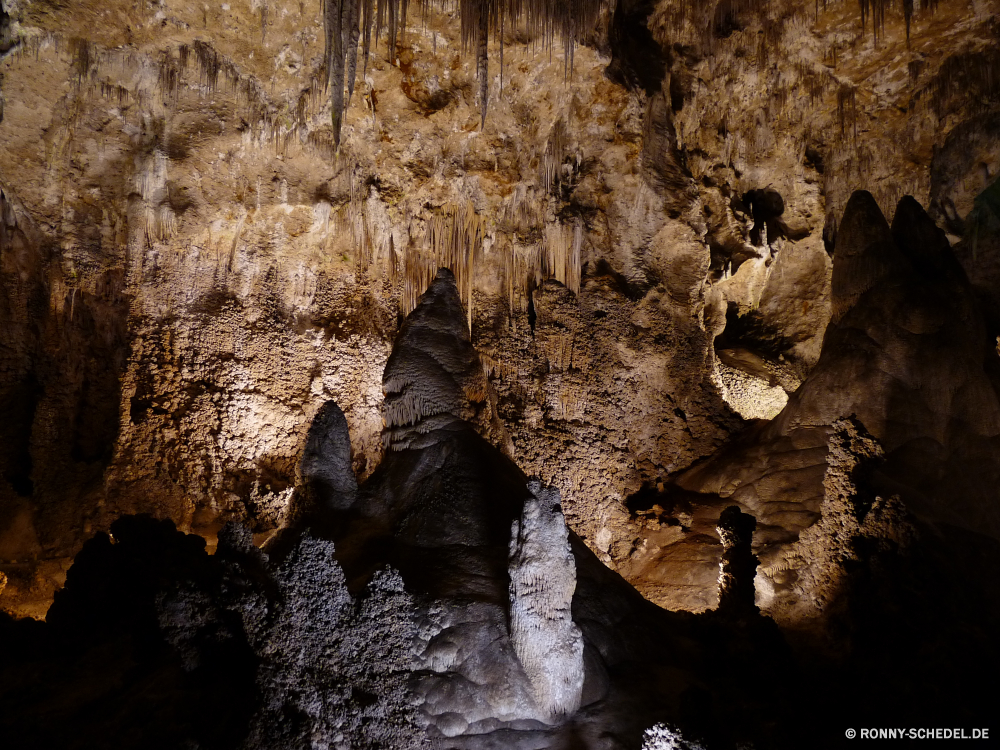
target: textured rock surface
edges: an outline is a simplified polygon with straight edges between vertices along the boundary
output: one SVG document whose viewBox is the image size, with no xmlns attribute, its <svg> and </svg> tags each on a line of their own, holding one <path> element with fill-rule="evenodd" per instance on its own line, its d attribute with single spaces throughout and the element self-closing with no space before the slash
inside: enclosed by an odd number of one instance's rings
<svg viewBox="0 0 1000 750">
<path fill-rule="evenodd" d="M 390 358 L 414 392 L 443 394 L 433 415 L 448 414 L 446 422 L 414 427 L 421 441 L 391 445 L 367 480 L 351 481 L 347 422 L 335 404 L 325 404 L 312 426 L 302 462 L 310 504 L 260 550 L 246 526 L 224 526 L 211 557 L 201 536 L 179 533 L 171 522 L 127 515 L 86 543 L 44 623 L 0 618 L 0 634 L 18 656 L 0 665 L 0 731 L 24 747 L 146 747 L 152 744 L 223 747 L 499 748 L 800 746 L 803 732 L 812 727 L 823 747 L 842 735 L 842 716 L 885 716 L 910 724 L 932 714 L 957 722 L 981 721 L 993 703 L 972 681 L 962 681 L 973 652 L 980 666 L 996 664 L 996 596 L 981 599 L 981 580 L 958 578 L 976 556 L 988 575 L 998 568 L 999 556 L 967 533 L 964 554 L 950 557 L 955 531 L 937 541 L 899 498 L 878 494 L 886 453 L 855 419 L 832 424 L 819 519 L 784 548 L 783 581 L 771 567 L 767 606 L 794 637 L 797 664 L 773 620 L 760 616 L 753 600 L 753 520 L 735 506 L 710 514 L 723 499 L 664 487 L 656 499 L 688 504 L 692 528 L 714 517 L 724 548 L 719 610 L 696 616 L 657 608 L 606 566 L 565 524 L 556 491 L 529 480 L 509 457 L 480 434 L 472 399 L 440 362 L 463 362 L 466 377 L 475 376 L 454 279 L 443 274 L 404 323 Z M 441 320 L 432 363 L 412 346 L 412 322 Z"/>
<path fill-rule="evenodd" d="M 387 563 L 398 570 L 415 603 L 417 620 L 415 688 L 419 712 L 431 738 L 444 748 L 557 747 L 572 741 L 612 747 L 638 747 L 643 729 L 674 715 L 706 728 L 719 720 L 701 714 L 697 685 L 706 684 L 720 696 L 731 696 L 737 681 L 728 674 L 716 680 L 701 655 L 729 626 L 700 643 L 687 617 L 660 611 L 612 572 L 565 525 L 556 491 L 528 478 L 502 451 L 479 434 L 471 401 L 476 396 L 453 386 L 453 374 L 437 362 L 464 362 L 468 344 L 454 283 L 448 274 L 437 278 L 402 327 L 385 373 L 388 380 L 394 367 L 408 374 L 407 387 L 416 393 L 442 393 L 435 413 L 450 416 L 415 429 L 421 440 L 391 443 L 376 471 L 362 485 L 350 508 L 329 510 L 322 525 L 332 537 L 350 588 L 360 590 L 372 573 Z M 429 320 L 438 320 L 433 362 L 412 345 L 414 331 Z M 758 731 L 739 720 L 725 720 L 720 738 Z M 762 653 L 767 638 L 755 633 L 740 646 L 748 654 Z M 723 710 L 727 717 L 741 717 L 749 705 L 741 697 Z M 398 436 L 399 427 L 387 424 L 386 433 Z"/>
<path fill-rule="evenodd" d="M 949 541 L 934 553 L 988 569 L 947 545 L 989 551 L 979 532 L 997 534 L 1000 202 L 996 197 L 1000 66 L 996 0 L 949 0 L 903 12 L 883 4 L 868 18 L 852 3 L 616 1 L 580 34 L 571 64 L 543 32 L 514 23 L 504 29 L 502 76 L 497 42 L 489 42 L 490 74 L 463 47 L 457 10 L 432 4 L 415 12 L 390 53 L 383 33 L 340 119 L 324 86 L 331 73 L 321 3 L 233 0 L 229 3 L 3 0 L 0 27 L 0 566 L 8 581 L 0 605 L 41 618 L 84 541 L 125 513 L 148 512 L 214 543 L 225 521 L 239 520 L 282 555 L 307 522 L 336 539 L 350 589 L 358 595 L 386 557 L 379 545 L 402 534 L 390 562 L 426 590 L 474 593 L 475 605 L 426 622 L 428 639 L 481 621 L 502 627 L 510 523 L 520 515 L 527 473 L 558 489 L 574 549 L 583 544 L 663 607 L 702 611 L 718 605 L 719 513 L 733 503 L 757 517 L 762 589 L 796 585 L 784 557 L 823 517 L 833 422 L 854 413 L 883 447 L 875 494 L 900 498 L 918 524 L 934 524 Z M 421 395 L 406 367 L 388 359 L 403 317 L 431 283 L 430 298 L 447 296 L 447 315 L 411 318 L 405 338 L 444 379 Z M 535 698 L 519 676 L 482 710 L 517 717 Z M 468 681 L 518 665 L 511 652 L 468 662 Z M 486 549 L 482 571 L 449 545 L 465 534 Z M 576 554 L 579 588 L 612 584 Z M 451 715 L 439 725 L 457 737 L 485 727 Z M 433 342 L 439 323 L 453 348 L 445 359 Z M 454 509 L 455 528 L 439 529 L 441 507 Z M 451 269 L 456 287 L 434 281 L 440 265 Z"/>
<path fill-rule="evenodd" d="M 284 561 L 272 561 L 254 546 L 248 529 L 230 524 L 222 531 L 217 555 L 207 556 L 202 538 L 178 533 L 171 524 L 142 516 L 122 518 L 113 524 L 114 541 L 102 534 L 87 543 L 71 570 L 45 625 L 33 635 L 9 631 L 4 640 L 42 649 L 42 653 L 25 652 L 4 666 L 4 707 L 0 719 L 5 735 L 18 747 L 174 747 L 309 748 L 322 741 L 328 747 L 407 748 L 424 746 L 407 683 L 413 664 L 414 607 L 397 574 L 386 570 L 376 575 L 359 602 L 349 595 L 330 543 L 304 535 Z"/>
<path fill-rule="evenodd" d="M 995 356 L 977 298 L 945 237 L 911 196 L 900 201 L 891 230 L 869 194 L 859 193 L 848 203 L 834 255 L 834 306 L 842 305 L 838 319 L 827 331 L 819 361 L 779 416 L 679 478 L 680 487 L 733 500 L 756 516 L 759 526 L 755 539 L 765 571 L 783 576 L 783 548 L 821 518 L 830 424 L 854 414 L 883 445 L 887 460 L 878 473 L 878 490 L 887 495 L 902 494 L 910 511 L 926 522 L 954 526 L 997 537 L 995 491 L 987 485 L 997 468 L 996 421 L 1000 414 L 995 385 Z"/>
<path fill-rule="evenodd" d="M 532 497 L 525 502 L 521 517 L 512 528 L 510 551 L 510 596 L 511 638 L 515 652 L 530 681 L 535 699 L 542 709 L 557 717 L 572 714 L 579 708 L 585 673 L 583 658 L 584 645 L 581 632 L 572 619 L 571 604 L 576 585 L 576 571 L 558 493 L 533 482 L 527 485 Z"/>
<path fill-rule="evenodd" d="M 425 436 L 458 424 L 474 424 L 481 434 L 509 454 L 514 451 L 509 438 L 495 411 L 495 397 L 469 336 L 463 308 L 453 274 L 446 269 L 441 269 L 401 328 L 383 375 L 383 442 L 388 449 L 397 450 L 422 447 Z"/>
<path fill-rule="evenodd" d="M 697 743 L 686 741 L 680 731 L 675 728 L 665 724 L 658 724 L 644 732 L 642 750 L 699 750 L 702 746 Z"/>
</svg>

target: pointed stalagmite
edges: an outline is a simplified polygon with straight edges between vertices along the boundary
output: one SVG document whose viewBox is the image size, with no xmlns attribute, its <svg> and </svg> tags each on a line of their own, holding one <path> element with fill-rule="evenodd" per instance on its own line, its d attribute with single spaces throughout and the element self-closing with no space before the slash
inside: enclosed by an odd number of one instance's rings
<svg viewBox="0 0 1000 750">
<path fill-rule="evenodd" d="M 478 354 L 472 344 L 465 313 L 453 275 L 448 269 L 441 268 L 413 311 L 404 322 L 384 371 L 383 442 L 389 449 L 400 450 L 416 447 L 435 440 L 435 431 L 458 429 L 462 424 L 471 423 L 486 437 L 506 451 L 510 451 L 510 439 L 496 414 L 493 395 Z"/>
<path fill-rule="evenodd" d="M 353 472 L 350 435 L 345 415 L 336 402 L 331 400 L 325 403 L 316 414 L 310 427 L 301 461 L 301 472 L 304 480 L 311 485 L 321 508 L 342 509 L 349 507 L 354 501 L 357 491 L 357 480 Z"/>
<path fill-rule="evenodd" d="M 511 636 L 516 654 L 529 678 L 535 699 L 541 708 L 553 717 L 572 714 L 580 705 L 584 674 L 582 633 L 572 618 L 571 604 L 576 586 L 576 565 L 572 554 L 558 490 L 542 486 L 537 480 L 527 486 L 532 495 L 525 502 L 520 520 L 513 523 L 510 547 L 510 602 Z"/>
<path fill-rule="evenodd" d="M 837 235 L 832 272 L 832 290 L 833 320 L 838 322 L 855 303 L 861 295 L 881 280 L 893 273 L 904 273 L 909 270 L 909 264 L 898 250 L 886 219 L 871 194 L 866 191 L 856 191 L 849 200 Z"/>
</svg>

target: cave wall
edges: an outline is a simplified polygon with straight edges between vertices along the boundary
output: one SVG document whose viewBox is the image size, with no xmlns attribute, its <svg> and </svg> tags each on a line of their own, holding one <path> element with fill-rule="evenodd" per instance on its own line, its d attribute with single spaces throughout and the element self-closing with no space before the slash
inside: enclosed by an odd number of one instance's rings
<svg viewBox="0 0 1000 750">
<path fill-rule="evenodd" d="M 325 400 L 336 398 L 350 426 L 355 469 L 364 478 L 381 456 L 381 375 L 402 315 L 410 311 L 439 264 L 452 265 L 517 463 L 561 491 L 566 521 L 599 555 L 660 604 L 698 610 L 713 606 L 712 569 L 722 552 L 697 501 L 657 513 L 645 498 L 756 419 L 773 417 L 817 363 L 830 312 L 831 251 L 849 193 L 867 188 L 888 217 L 900 195 L 913 194 L 949 232 L 985 305 L 998 298 L 993 257 L 960 241 L 975 198 L 997 175 L 997 3 L 979 0 L 918 9 L 909 25 L 891 8 L 877 34 L 853 4 L 688 4 L 620 1 L 607 6 L 574 50 L 571 77 L 561 44 L 515 23 L 505 27 L 502 77 L 497 40 L 490 41 L 489 111 L 484 121 L 476 59 L 463 51 L 457 11 L 432 5 L 415 10 L 391 55 L 384 34 L 357 80 L 335 148 L 320 2 L 237 1 L 211 6 L 187 2 L 5 2 L 0 168 L 5 210 L 0 260 L 3 424 L 0 561 L 9 579 L 4 606 L 41 616 L 79 544 L 124 512 L 150 511 L 210 540 L 225 520 L 247 520 L 263 539 L 285 518 L 309 422 Z"/>
</svg>

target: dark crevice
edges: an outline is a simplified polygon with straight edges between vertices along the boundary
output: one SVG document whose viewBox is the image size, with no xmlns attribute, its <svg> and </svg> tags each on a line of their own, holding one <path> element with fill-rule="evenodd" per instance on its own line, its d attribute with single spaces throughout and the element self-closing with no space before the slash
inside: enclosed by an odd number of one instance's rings
<svg viewBox="0 0 1000 750">
<path fill-rule="evenodd" d="M 753 189 L 744 194 L 741 202 L 748 207 L 755 223 L 750 231 L 751 242 L 756 246 L 760 246 L 765 239 L 768 245 L 780 238 L 788 236 L 787 229 L 780 217 L 784 212 L 784 201 L 779 192 L 769 187 L 761 189 Z"/>
<path fill-rule="evenodd" d="M 30 445 L 31 432 L 37 407 L 42 394 L 42 389 L 36 378 L 32 375 L 11 391 L 0 403 L 0 411 L 3 415 L 4 424 L 2 428 L 3 444 L 10 447 L 3 463 L 3 477 L 19 496 L 26 497 L 33 495 L 34 487 L 31 476 L 33 467 Z"/>
<path fill-rule="evenodd" d="M 605 73 L 612 80 L 633 90 L 639 89 L 651 96 L 660 90 L 668 65 L 667 54 L 654 38 L 647 26 L 648 19 L 656 6 L 655 0 L 618 0 L 610 22 L 609 37 L 612 59 Z"/>
</svg>

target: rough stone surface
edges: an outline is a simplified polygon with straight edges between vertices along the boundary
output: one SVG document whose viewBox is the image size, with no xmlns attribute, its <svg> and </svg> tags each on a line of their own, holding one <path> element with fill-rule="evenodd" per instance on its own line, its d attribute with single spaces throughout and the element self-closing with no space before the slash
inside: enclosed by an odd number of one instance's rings
<svg viewBox="0 0 1000 750">
<path fill-rule="evenodd" d="M 407 681 L 414 666 L 413 643 L 415 626 L 412 600 L 406 593 L 397 572 L 384 570 L 376 574 L 357 604 L 350 598 L 331 543 L 304 537 L 276 570 L 277 604 L 272 604 L 266 622 L 257 621 L 252 608 L 245 619 L 250 643 L 261 659 L 257 682 L 262 704 L 251 723 L 246 745 L 250 748 L 294 747 L 311 748 L 318 744 L 336 748 L 414 748 L 426 746 L 415 715 Z"/>
<path fill-rule="evenodd" d="M 584 637 L 585 678 L 578 716 L 609 716 L 635 697 L 617 683 L 644 641 L 621 663 L 610 656 L 614 618 L 595 591 L 625 591 L 603 562 L 658 605 L 700 613 L 718 606 L 719 514 L 734 503 L 757 519 L 753 551 L 762 561 L 762 605 L 794 636 L 799 616 L 778 606 L 784 586 L 798 586 L 784 556 L 824 522 L 833 424 L 854 413 L 885 452 L 871 483 L 877 498 L 899 498 L 920 538 L 898 561 L 856 549 L 848 557 L 871 575 L 847 571 L 848 614 L 822 606 L 812 633 L 857 645 L 854 667 L 885 688 L 886 654 L 934 651 L 925 634 L 967 627 L 969 648 L 983 649 L 992 609 L 967 606 L 969 570 L 992 571 L 1000 473 L 1000 186 L 998 0 L 889 4 L 619 0 L 590 15 L 576 45 L 562 46 L 518 20 L 484 46 L 490 65 L 468 53 L 457 10 L 432 3 L 415 10 L 392 51 L 379 35 L 342 117 L 332 108 L 322 2 L 232 0 L 228 3 L 4 0 L 0 7 L 0 560 L 3 610 L 42 618 L 85 542 L 127 513 L 150 513 L 204 539 L 210 552 L 225 522 L 243 522 L 276 561 L 293 552 L 306 526 L 335 541 L 349 592 L 358 597 L 387 561 L 420 596 L 449 599 L 447 613 L 417 616 L 436 645 L 427 662 L 439 683 L 422 697 L 442 739 L 529 746 L 548 730 L 508 723 L 545 719 L 508 637 L 510 533 L 523 508 L 525 472 L 558 489 L 578 572 L 573 618 Z M 192 592 L 163 602 L 174 670 L 203 669 L 188 633 L 210 630 L 212 596 Z M 687 684 L 657 696 L 697 726 L 711 725 L 712 700 L 749 705 L 717 685 L 711 700 Z M 927 673 L 950 685 L 967 656 L 944 645 Z M 740 635 L 713 655 L 721 672 L 757 667 L 739 659 Z M 608 731 L 632 747 L 659 717 L 650 709 L 641 723 Z M 469 632 L 475 657 L 448 659 L 456 632 Z M 410 351 L 385 369 L 401 325 Z M 592 739 L 608 725 L 584 718 L 575 730 Z M 897 695 L 928 706 L 901 681 Z M 424 371 L 448 376 L 414 388 Z M 927 687 L 926 701 L 958 701 Z M 929 607 L 928 580 L 945 592 Z M 890 544 L 858 532 L 860 546 Z M 113 554 L 95 542 L 84 557 Z"/>
<path fill-rule="evenodd" d="M 387 448 L 394 450 L 422 447 L 423 436 L 459 423 L 472 423 L 487 438 L 510 454 L 514 450 L 504 427 L 495 412 L 495 397 L 470 338 L 454 276 L 448 269 L 441 269 L 401 328 L 383 375 L 383 440 Z"/>
<path fill-rule="evenodd" d="M 856 419 L 835 421 L 817 465 L 825 467 L 819 518 L 776 549 L 786 555 L 759 572 L 772 584 L 767 608 L 782 622 L 801 663 L 797 663 L 775 621 L 759 614 L 752 597 L 754 519 L 720 496 L 665 485 L 631 500 L 635 514 L 657 524 L 664 543 L 673 513 L 685 522 L 673 535 L 697 537 L 710 522 L 719 532 L 723 577 L 718 610 L 700 615 L 667 612 L 646 600 L 566 527 L 557 492 L 527 478 L 509 456 L 480 434 L 474 411 L 421 432 L 420 442 L 388 450 L 349 503 L 319 503 L 295 521 L 315 523 L 315 532 L 287 525 L 260 550 L 245 525 L 225 525 L 211 557 L 202 538 L 147 516 L 123 517 L 85 544 L 44 622 L 0 617 L 0 637 L 15 647 L 0 668 L 0 733 L 23 747 L 143 747 L 151 745 L 228 747 L 496 748 L 797 747 L 809 728 L 824 738 L 827 719 L 873 711 L 908 726 L 933 712 L 967 723 L 993 706 L 974 681 L 963 681 L 972 652 L 980 666 L 997 663 L 995 598 L 981 596 L 981 580 L 960 578 L 975 558 L 990 573 L 1000 560 L 974 533 L 928 526 L 899 498 L 880 491 L 890 456 Z M 454 333 L 466 318 L 450 273 L 410 316 L 390 356 L 415 392 L 446 393 L 456 370 L 430 365 L 408 342 L 409 322 L 437 319 L 446 324 L 434 354 L 440 362 L 467 362 L 468 341 Z M 354 490 L 343 414 L 327 403 L 310 430 L 308 474 Z M 763 440 L 780 420 L 751 429 L 742 442 L 714 459 L 715 475 L 735 455 L 776 445 Z M 783 436 L 793 456 L 820 432 Z M 929 251 L 920 263 L 949 258 Z M 849 321 L 874 286 L 842 320 Z"/>
<path fill-rule="evenodd" d="M 574 713 L 580 704 L 584 679 L 583 642 L 581 632 L 572 619 L 571 603 L 576 586 L 575 560 L 572 555 L 558 492 L 531 481 L 528 486 L 531 496 L 525 502 L 521 517 L 512 527 L 510 549 L 510 598 L 511 638 L 515 652 L 530 681 L 535 699 L 542 709 L 557 717 Z"/>
<path fill-rule="evenodd" d="M 663 724 L 657 724 L 644 732 L 642 750 L 701 750 L 702 745 L 685 740 L 678 728 Z"/>
</svg>

